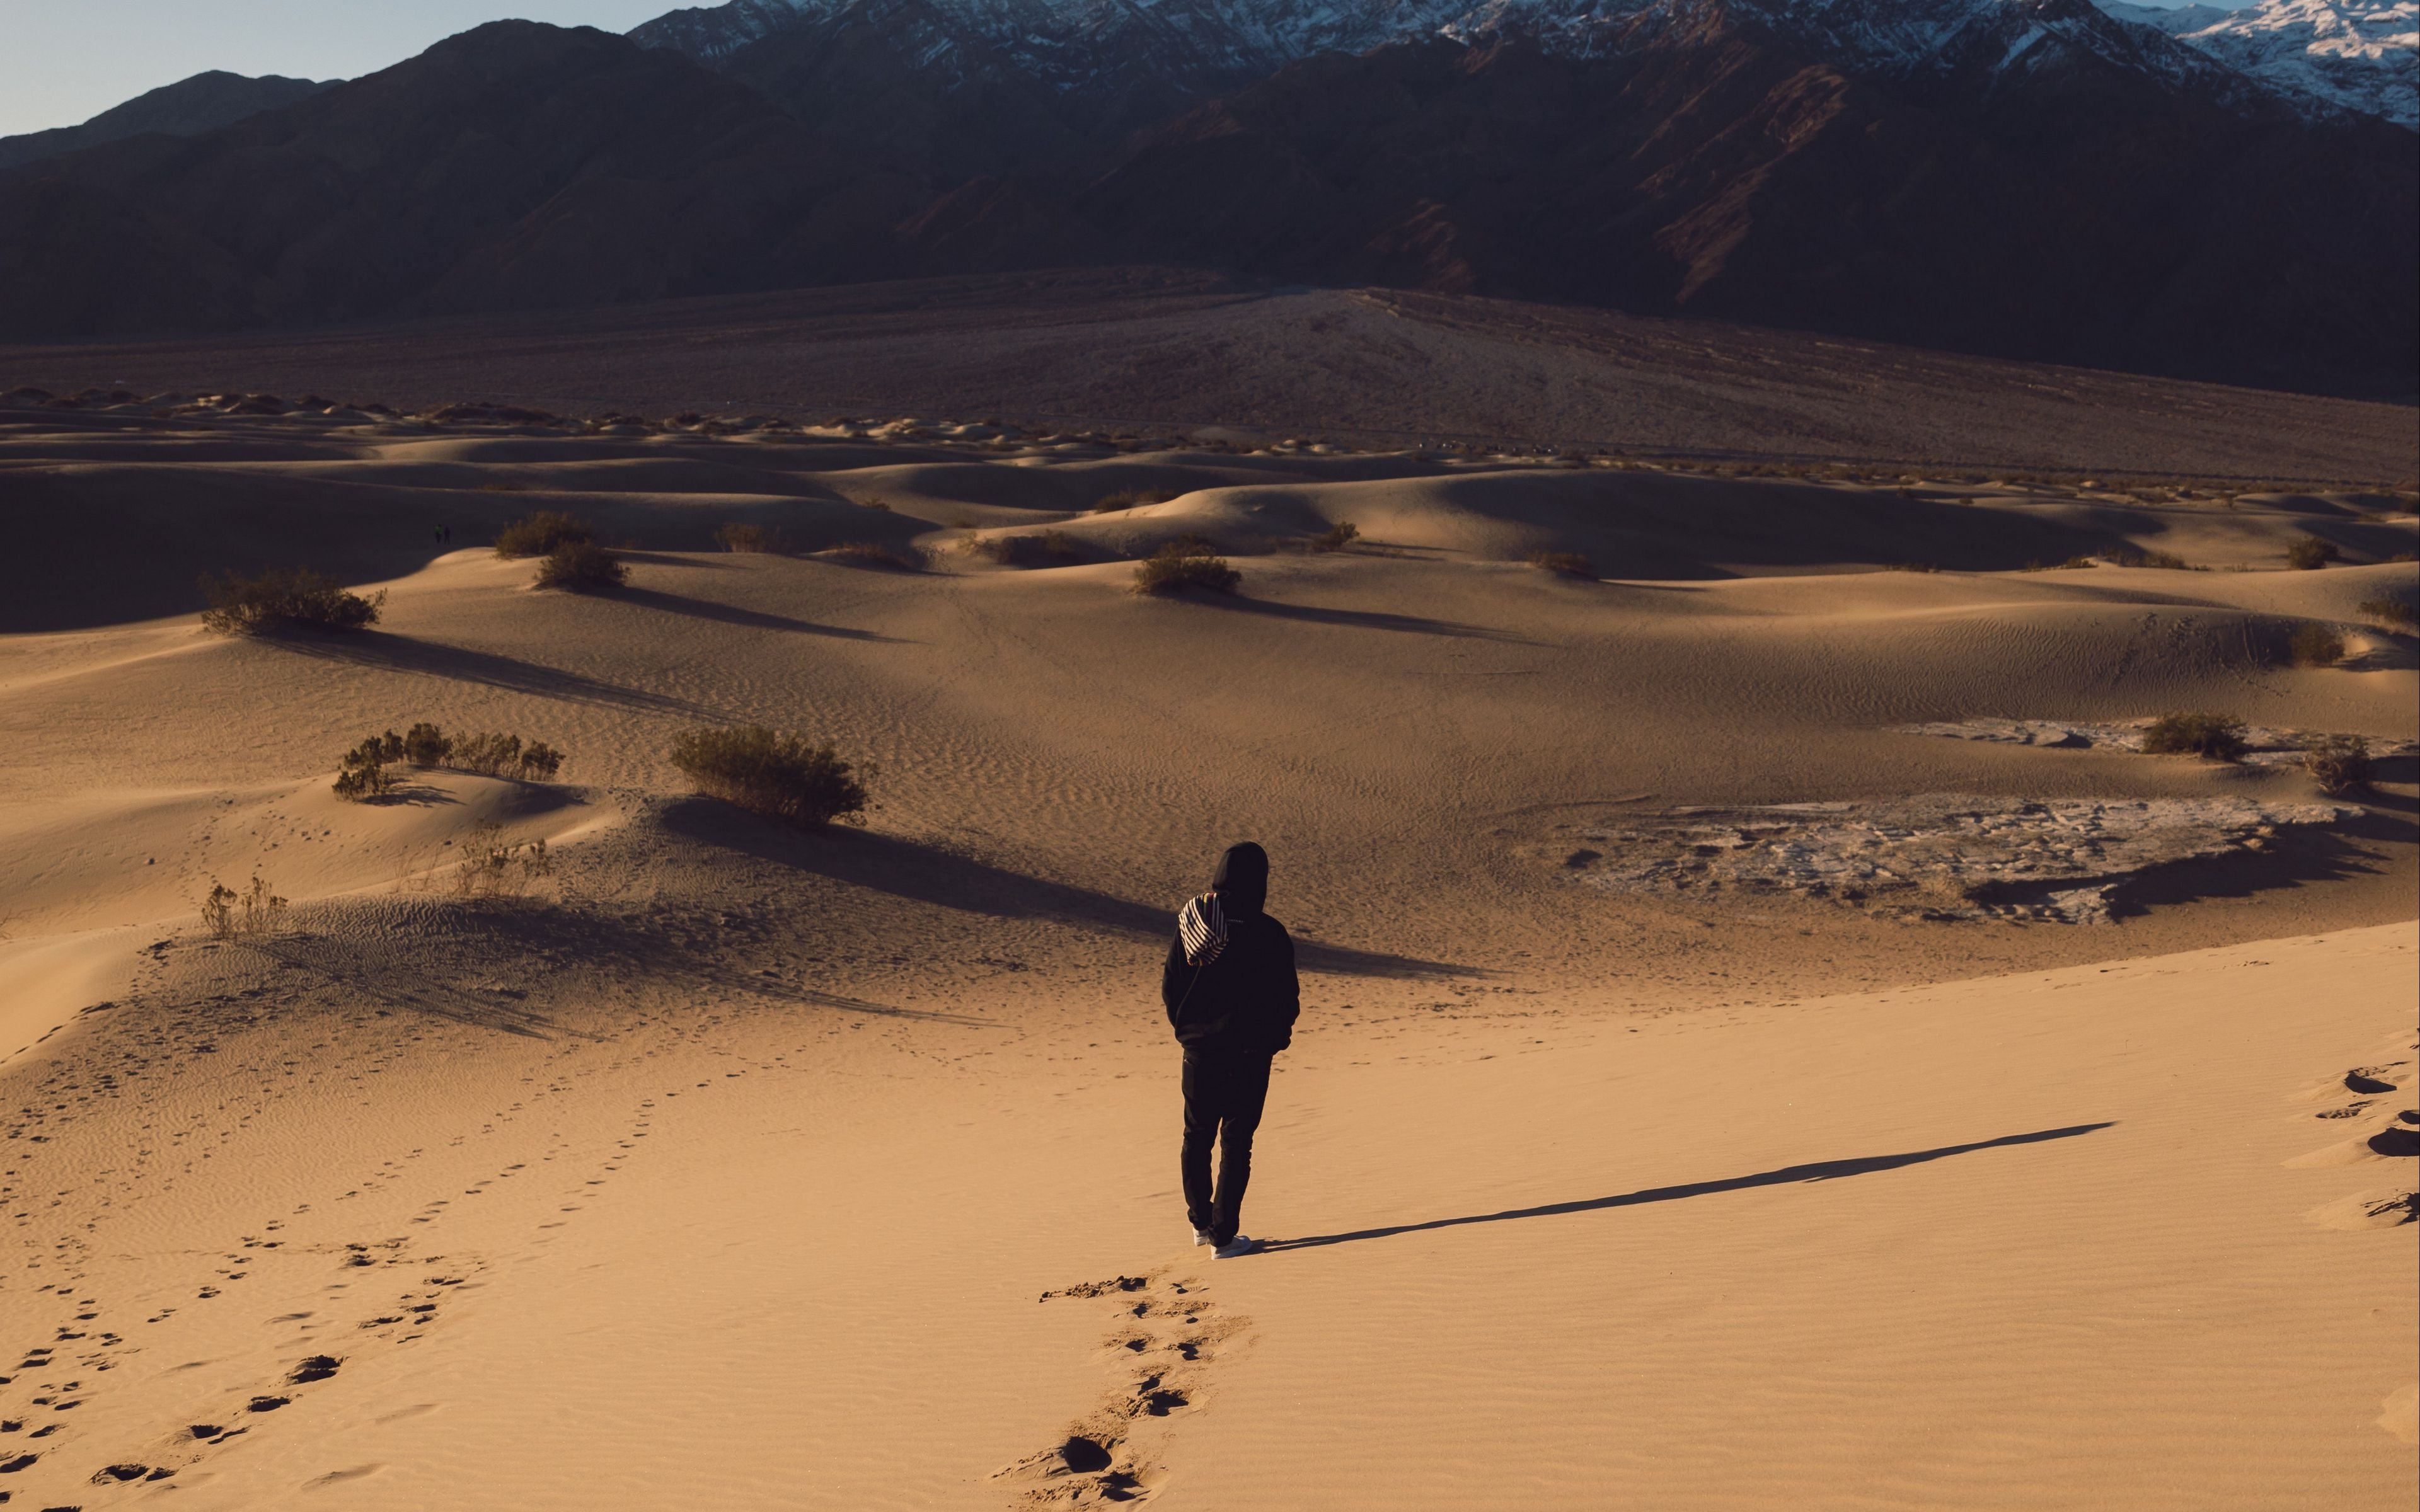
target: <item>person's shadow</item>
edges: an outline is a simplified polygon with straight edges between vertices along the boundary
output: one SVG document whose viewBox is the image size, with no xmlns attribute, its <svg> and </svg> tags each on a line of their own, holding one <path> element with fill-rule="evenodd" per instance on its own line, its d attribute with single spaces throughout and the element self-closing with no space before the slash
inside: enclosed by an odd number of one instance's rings
<svg viewBox="0 0 2420 1512">
<path fill-rule="evenodd" d="M 1825 1180 L 1888 1170 L 1989 1149 L 2071 1138 L 2114 1126 L 2113 1120 L 2001 1136 L 1987 1140 L 1924 1150 L 1807 1164 L 1722 1180 L 1636 1191 L 1601 1197 L 1330 1234 L 1264 1241 L 1261 1248 L 1264 1253 L 1310 1248 L 1464 1226 L 1576 1213 L 1692 1197 L 1762 1186 Z"/>
</svg>

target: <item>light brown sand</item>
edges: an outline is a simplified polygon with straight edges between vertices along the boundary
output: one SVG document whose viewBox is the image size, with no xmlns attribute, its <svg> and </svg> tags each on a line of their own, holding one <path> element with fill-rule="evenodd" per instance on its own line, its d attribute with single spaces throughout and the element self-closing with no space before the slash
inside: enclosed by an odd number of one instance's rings
<svg viewBox="0 0 2420 1512">
<path fill-rule="evenodd" d="M 2404 1506 L 2413 1498 L 2412 1239 L 2387 1201 L 2412 1190 L 2414 784 L 2399 766 L 2350 821 L 2138 883 L 2112 925 L 1908 921 L 1845 899 L 1618 896 L 1570 885 L 1539 839 L 1581 811 L 1965 793 L 2038 797 L 2317 796 L 2301 771 L 1928 740 L 1898 726 L 1978 716 L 2111 720 L 2210 706 L 2275 726 L 2410 737 L 2416 705 L 2412 639 L 2367 629 L 2347 669 L 2281 666 L 2283 635 L 2411 584 L 2408 564 L 2288 572 L 1873 572 L 1910 556 L 1898 494 L 1730 484 L 1397 470 L 1357 459 L 973 460 L 826 450 L 817 468 L 567 441 L 265 440 L 258 426 L 205 457 L 13 440 L 11 484 L 100 475 L 80 550 L 48 556 L 50 628 L 0 638 L 0 1110 L 8 1113 L 0 1297 L 0 1487 L 26 1506 L 998 1507 L 1095 1499 L 1127 1482 L 1053 1470 L 1071 1432 L 1108 1442 L 1132 1490 L 1177 1506 Z M 1233 1263 L 1190 1251 L 1173 1187 L 1173 1057 L 1151 987 L 1166 919 L 1222 842 L 1264 841 L 1307 969 L 1304 1030 L 1279 1075 L 1247 1225 L 1277 1247 Z M 336 499 L 397 530 L 385 621 L 355 640 L 217 640 L 185 619 L 80 614 L 118 562 L 178 537 L 177 490 L 196 480 L 284 503 L 220 518 L 247 555 L 287 560 L 296 520 Z M 796 835 L 686 795 L 662 753 L 675 730 L 739 719 L 808 730 L 882 767 L 867 830 Z M 1138 600 L 1123 563 L 1007 571 L 960 549 L 964 531 L 1058 528 L 1124 552 L 1193 531 L 1242 550 L 1342 517 L 1363 523 L 1367 550 L 1244 555 L 1236 602 Z M 365 733 L 423 718 L 539 736 L 571 751 L 561 786 L 433 773 L 400 804 L 347 806 L 326 791 L 335 754 Z M 531 594 L 528 567 L 465 548 L 420 565 L 431 492 L 464 524 L 564 503 L 650 544 L 615 598 Z M 669 549 L 782 498 L 926 549 L 925 573 Z M 2315 505 L 2135 509 L 2128 536 L 2216 563 L 2268 561 Z M 464 902 L 447 879 L 477 824 L 549 842 L 560 865 L 523 898 Z M 199 937 L 194 898 L 259 873 L 293 903 L 278 933 L 227 944 Z M 2134 507 L 2003 494 L 1959 504 L 1968 541 L 2022 553 L 2043 517 Z M 1069 515 L 1144 467 L 1194 488 L 1127 517 Z M 1521 564 L 1541 545 L 1665 566 L 1588 584 Z"/>
</svg>

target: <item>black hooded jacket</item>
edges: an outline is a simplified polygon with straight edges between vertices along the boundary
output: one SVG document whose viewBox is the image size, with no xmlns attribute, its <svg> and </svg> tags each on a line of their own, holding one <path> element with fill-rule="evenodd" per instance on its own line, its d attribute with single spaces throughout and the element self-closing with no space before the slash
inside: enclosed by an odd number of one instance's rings
<svg viewBox="0 0 2420 1512">
<path fill-rule="evenodd" d="M 1246 841 L 1226 851 L 1213 884 L 1228 925 L 1228 941 L 1215 960 L 1198 968 L 1187 964 L 1181 936 L 1171 941 L 1163 970 L 1162 996 L 1175 1038 L 1191 1051 L 1270 1055 L 1287 1049 L 1299 1010 L 1299 990 L 1292 940 L 1282 925 L 1264 912 L 1269 862 L 1260 845 Z"/>
</svg>

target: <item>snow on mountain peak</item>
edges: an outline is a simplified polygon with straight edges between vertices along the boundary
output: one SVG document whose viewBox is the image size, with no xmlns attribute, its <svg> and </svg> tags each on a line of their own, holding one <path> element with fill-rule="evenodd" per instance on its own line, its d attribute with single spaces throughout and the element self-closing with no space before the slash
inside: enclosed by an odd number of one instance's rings
<svg viewBox="0 0 2420 1512">
<path fill-rule="evenodd" d="M 2170 9 L 2103 0 L 2102 8 L 2120 20 L 2154 28 L 2288 95 L 2380 116 L 2420 131 L 2420 0 L 2269 0 L 2237 10 L 2198 4 Z"/>
<path fill-rule="evenodd" d="M 1556 51 L 1590 56 L 1621 45 L 1635 26 L 1715 9 L 1753 21 L 1819 55 L 1896 75 L 1951 74 L 1984 85 L 2076 54 L 2096 55 L 2175 85 L 2190 82 L 2255 95 L 2242 75 L 2305 107 L 2360 110 L 2420 131 L 2420 0 L 2269 0 L 2239 11 L 2199 3 L 2171 9 L 2108 0 L 731 0 L 722 6 L 674 11 L 633 30 L 636 39 L 712 62 L 776 31 L 860 14 L 892 17 L 928 39 L 935 62 L 952 54 L 954 37 L 973 39 L 1063 87 L 1078 87 L 1140 63 L 1203 75 L 1253 76 L 1323 51 L 1359 52 L 1388 43 L 1441 36 L 1470 44 L 1515 32 Z"/>
</svg>

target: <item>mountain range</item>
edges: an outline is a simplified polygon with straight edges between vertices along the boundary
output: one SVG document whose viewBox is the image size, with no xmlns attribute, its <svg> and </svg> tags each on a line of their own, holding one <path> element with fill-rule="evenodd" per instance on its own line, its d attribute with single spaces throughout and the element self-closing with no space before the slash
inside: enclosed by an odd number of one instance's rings
<svg viewBox="0 0 2420 1512">
<path fill-rule="evenodd" d="M 1958 349 L 2305 389 L 2409 397 L 2420 344 L 2420 139 L 2388 109 L 2349 108 L 2355 83 L 2298 84 L 2285 51 L 2229 58 L 2226 18 L 2148 22 L 2073 0 L 738 0 L 660 17 L 625 37 L 514 22 L 476 28 L 392 69 L 192 135 L 137 134 L 0 172 L 0 335 L 28 338 L 356 321 L 1085 263 L 1167 262 L 1301 283 L 1389 285 L 1721 317 Z M 2267 0 L 2267 11 L 2350 12 L 2314 0 Z"/>
<path fill-rule="evenodd" d="M 212 69 L 144 93 L 75 126 L 0 137 L 0 170 L 144 133 L 190 136 L 298 100 L 329 86 L 328 83 L 270 75 L 255 77 Z"/>
</svg>

